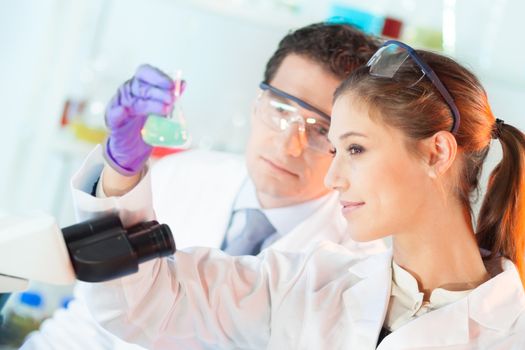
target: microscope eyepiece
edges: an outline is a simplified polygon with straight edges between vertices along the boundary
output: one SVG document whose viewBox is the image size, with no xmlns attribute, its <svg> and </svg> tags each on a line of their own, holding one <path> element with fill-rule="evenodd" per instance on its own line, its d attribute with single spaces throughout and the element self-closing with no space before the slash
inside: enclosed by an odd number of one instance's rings
<svg viewBox="0 0 525 350">
<path fill-rule="evenodd" d="M 170 228 L 165 224 L 159 224 L 155 221 L 149 221 L 151 222 L 142 223 L 129 228 L 127 231 L 128 238 L 137 256 L 138 262 L 141 263 L 150 260 L 154 258 L 167 256 L 173 254 L 175 250 L 175 243 Z"/>
<path fill-rule="evenodd" d="M 160 224 L 156 221 L 142 222 L 125 230 L 117 214 L 87 221 L 61 229 L 62 230 L 75 272 L 78 279 L 89 282 L 99 282 L 124 276 L 138 271 L 139 264 L 152 259 L 171 255 L 175 252 L 176 248 L 170 228 L 164 224 Z"/>
</svg>

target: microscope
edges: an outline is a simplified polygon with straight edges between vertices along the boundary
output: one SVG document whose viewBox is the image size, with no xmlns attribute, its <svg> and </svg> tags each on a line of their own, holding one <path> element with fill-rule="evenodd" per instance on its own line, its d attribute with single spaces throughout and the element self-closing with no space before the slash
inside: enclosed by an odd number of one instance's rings
<svg viewBox="0 0 525 350">
<path fill-rule="evenodd" d="M 88 282 L 101 282 L 121 277 L 138 271 L 139 264 L 155 258 L 172 255 L 176 249 L 172 234 L 168 226 L 154 221 L 143 222 L 125 229 L 118 215 L 114 214 L 93 219 L 60 229 L 53 218 L 43 213 L 27 217 L 0 216 L 0 311 L 5 301 L 9 293 L 26 289 L 30 280 L 53 284 L 72 284 L 76 279 Z"/>
</svg>

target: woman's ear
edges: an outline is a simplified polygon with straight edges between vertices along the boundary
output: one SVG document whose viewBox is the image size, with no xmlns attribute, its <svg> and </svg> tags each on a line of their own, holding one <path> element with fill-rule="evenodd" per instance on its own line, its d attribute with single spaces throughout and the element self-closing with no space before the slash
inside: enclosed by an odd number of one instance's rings
<svg viewBox="0 0 525 350">
<path fill-rule="evenodd" d="M 425 161 L 428 167 L 428 175 L 432 178 L 438 178 L 448 170 L 450 169 L 456 157 L 457 151 L 457 143 L 455 138 L 449 131 L 439 131 L 432 136 L 424 140 L 425 148 Z"/>
</svg>

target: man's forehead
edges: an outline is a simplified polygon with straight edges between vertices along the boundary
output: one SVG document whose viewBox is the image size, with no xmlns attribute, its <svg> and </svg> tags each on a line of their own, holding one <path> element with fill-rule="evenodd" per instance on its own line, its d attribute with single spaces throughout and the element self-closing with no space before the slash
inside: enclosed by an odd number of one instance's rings
<svg viewBox="0 0 525 350">
<path fill-rule="evenodd" d="M 284 58 L 276 72 L 269 83 L 279 89 L 306 102 L 327 114 L 330 114 L 334 91 L 341 82 L 341 79 L 328 71 L 321 63 L 302 55 L 294 54 L 290 54 Z"/>
</svg>

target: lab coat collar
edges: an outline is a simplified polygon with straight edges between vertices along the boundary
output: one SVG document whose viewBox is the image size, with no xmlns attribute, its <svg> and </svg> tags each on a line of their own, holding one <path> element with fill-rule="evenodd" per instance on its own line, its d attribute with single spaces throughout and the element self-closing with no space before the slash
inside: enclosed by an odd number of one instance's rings
<svg viewBox="0 0 525 350">
<path fill-rule="evenodd" d="M 398 329 L 385 338 L 378 348 L 378 350 L 390 349 L 409 348 L 436 347 L 443 347 L 455 344 L 466 344 L 469 340 L 469 307 L 467 297 L 458 301 L 420 316 L 416 319 L 409 322 Z M 446 330 L 442 330 L 445 326 Z"/>
<path fill-rule="evenodd" d="M 508 259 L 502 266 L 504 271 L 473 290 L 468 296 L 458 301 L 423 315 L 401 327 L 385 338 L 377 350 L 399 349 L 401 345 L 405 348 L 442 347 L 468 343 L 471 337 L 469 330 L 469 323 L 471 319 L 483 326 L 499 331 L 508 330 L 525 310 L 525 297 L 519 276 L 514 265 Z"/>
<path fill-rule="evenodd" d="M 483 326 L 494 330 L 501 331 L 509 329 L 520 315 L 525 311 L 525 295 L 519 275 L 515 266 L 510 260 L 502 259 L 502 272 L 489 280 L 472 291 L 468 298 L 471 318 Z"/>
</svg>

